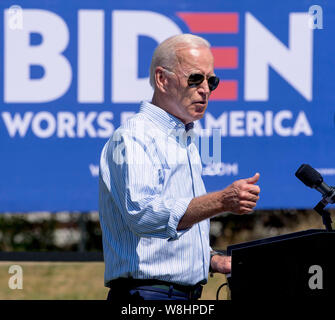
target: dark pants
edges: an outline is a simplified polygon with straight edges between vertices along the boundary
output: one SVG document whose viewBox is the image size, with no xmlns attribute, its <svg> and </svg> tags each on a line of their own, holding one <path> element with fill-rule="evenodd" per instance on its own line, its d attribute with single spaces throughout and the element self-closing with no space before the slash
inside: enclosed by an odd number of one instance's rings
<svg viewBox="0 0 335 320">
<path fill-rule="evenodd" d="M 160 281 L 150 280 L 124 279 L 117 279 L 110 282 L 110 289 L 107 298 L 108 301 L 129 302 L 137 302 L 145 300 L 176 300 L 193 301 L 197 300 L 201 297 L 202 289 L 202 285 L 188 286 L 184 286 Z"/>
</svg>

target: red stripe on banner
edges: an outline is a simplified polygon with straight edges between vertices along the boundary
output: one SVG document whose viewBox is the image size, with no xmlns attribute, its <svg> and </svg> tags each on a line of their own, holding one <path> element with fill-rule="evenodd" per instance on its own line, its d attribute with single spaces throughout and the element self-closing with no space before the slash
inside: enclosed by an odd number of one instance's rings
<svg viewBox="0 0 335 320">
<path fill-rule="evenodd" d="M 239 27 L 239 13 L 195 13 L 183 12 L 179 12 L 175 14 L 177 14 L 185 23 L 188 27 L 192 33 L 238 33 Z"/>
<path fill-rule="evenodd" d="M 214 57 L 214 66 L 215 68 L 219 68 L 234 69 L 238 67 L 238 48 L 236 47 L 212 47 L 211 50 Z"/>
<path fill-rule="evenodd" d="M 220 81 L 219 85 L 216 90 L 213 91 L 210 97 L 210 100 L 237 100 L 238 96 L 238 82 L 235 80 L 222 80 L 224 81 Z"/>
</svg>

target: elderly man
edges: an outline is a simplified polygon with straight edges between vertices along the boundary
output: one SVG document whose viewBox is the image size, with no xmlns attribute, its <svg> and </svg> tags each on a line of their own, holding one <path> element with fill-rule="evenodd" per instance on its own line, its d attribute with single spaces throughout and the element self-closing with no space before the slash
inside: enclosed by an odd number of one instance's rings
<svg viewBox="0 0 335 320">
<path fill-rule="evenodd" d="M 105 286 L 110 287 L 108 299 L 153 300 L 195 300 L 201 296 L 202 285 L 207 283 L 209 268 L 214 272 L 229 273 L 231 266 L 230 257 L 214 254 L 209 244 L 209 218 L 224 212 L 242 214 L 251 213 L 259 198 L 258 173 L 252 177 L 236 181 L 222 190 L 207 194 L 201 176 L 202 166 L 198 150 L 194 144 L 193 121 L 203 118 L 211 92 L 218 86 L 219 80 L 214 73 L 214 62 L 209 43 L 203 38 L 188 33 L 168 38 L 155 49 L 150 68 L 150 82 L 154 90 L 152 101 L 142 103 L 139 112 L 131 118 L 117 130 L 103 148 L 100 163 L 100 188 L 99 205 L 105 264 Z"/>
</svg>

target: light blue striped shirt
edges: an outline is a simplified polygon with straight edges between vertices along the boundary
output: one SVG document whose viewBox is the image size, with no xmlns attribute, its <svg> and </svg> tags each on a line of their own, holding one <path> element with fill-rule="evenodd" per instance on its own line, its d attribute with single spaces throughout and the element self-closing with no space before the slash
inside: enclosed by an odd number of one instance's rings
<svg viewBox="0 0 335 320">
<path fill-rule="evenodd" d="M 99 214 L 102 233 L 105 268 L 105 286 L 112 279 L 120 277 L 131 277 L 141 279 L 157 279 L 191 286 L 201 281 L 207 282 L 210 257 L 209 234 L 210 223 L 208 219 L 196 224 L 185 230 L 176 229 L 191 200 L 206 193 L 201 175 L 202 165 L 198 150 L 194 142 L 194 130 L 185 131 L 185 126 L 180 120 L 161 109 L 147 102 L 143 102 L 139 112 L 117 129 L 102 150 L 100 162 L 99 189 Z"/>
</svg>

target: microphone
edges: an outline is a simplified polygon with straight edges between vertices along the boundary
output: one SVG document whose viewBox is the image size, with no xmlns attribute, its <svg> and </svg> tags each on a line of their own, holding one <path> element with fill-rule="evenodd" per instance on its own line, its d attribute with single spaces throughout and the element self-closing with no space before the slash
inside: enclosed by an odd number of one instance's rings
<svg viewBox="0 0 335 320">
<path fill-rule="evenodd" d="M 300 180 L 307 186 L 311 188 L 315 188 L 318 191 L 323 195 L 323 200 L 324 200 L 328 203 L 332 204 L 335 203 L 335 188 L 333 187 L 328 186 L 324 181 L 323 183 L 323 178 L 320 173 L 309 165 L 307 164 L 302 164 L 297 171 L 296 170 L 295 176 Z"/>
</svg>

